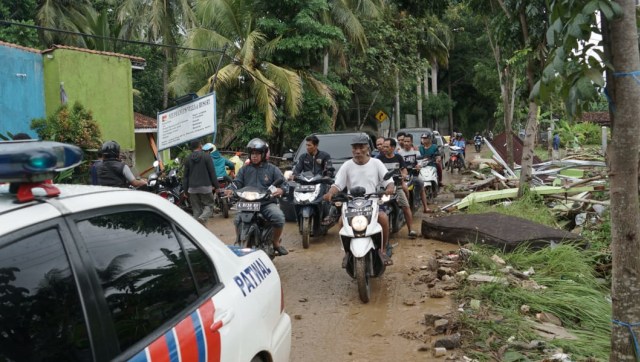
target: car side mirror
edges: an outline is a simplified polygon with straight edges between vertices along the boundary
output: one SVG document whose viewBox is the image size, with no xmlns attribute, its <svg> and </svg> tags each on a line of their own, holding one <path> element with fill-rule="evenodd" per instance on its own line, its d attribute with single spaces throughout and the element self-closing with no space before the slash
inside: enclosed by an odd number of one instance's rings
<svg viewBox="0 0 640 362">
<path fill-rule="evenodd" d="M 288 161 L 293 161 L 293 153 L 291 152 L 287 152 L 283 154 L 282 158 Z"/>
</svg>

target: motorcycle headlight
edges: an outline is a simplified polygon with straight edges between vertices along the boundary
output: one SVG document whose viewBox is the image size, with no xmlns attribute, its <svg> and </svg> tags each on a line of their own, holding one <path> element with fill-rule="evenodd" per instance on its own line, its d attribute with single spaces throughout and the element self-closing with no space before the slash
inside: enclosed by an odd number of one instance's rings
<svg viewBox="0 0 640 362">
<path fill-rule="evenodd" d="M 262 198 L 263 194 L 257 192 L 253 192 L 247 191 L 246 192 L 242 192 L 237 195 L 248 201 L 258 200 L 258 199 Z"/>
<path fill-rule="evenodd" d="M 352 227 L 354 231 L 360 232 L 365 230 L 368 224 L 368 221 L 366 217 L 362 215 L 358 215 L 354 217 L 353 218 L 351 222 L 351 227 Z"/>
</svg>

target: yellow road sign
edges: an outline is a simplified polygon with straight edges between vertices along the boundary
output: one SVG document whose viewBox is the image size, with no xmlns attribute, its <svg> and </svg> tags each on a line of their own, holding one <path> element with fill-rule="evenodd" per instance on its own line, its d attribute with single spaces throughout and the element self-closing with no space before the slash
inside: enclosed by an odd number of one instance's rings
<svg viewBox="0 0 640 362">
<path fill-rule="evenodd" d="M 384 111 L 380 110 L 375 116 L 376 119 L 380 122 L 384 122 L 388 117 L 386 113 Z"/>
</svg>

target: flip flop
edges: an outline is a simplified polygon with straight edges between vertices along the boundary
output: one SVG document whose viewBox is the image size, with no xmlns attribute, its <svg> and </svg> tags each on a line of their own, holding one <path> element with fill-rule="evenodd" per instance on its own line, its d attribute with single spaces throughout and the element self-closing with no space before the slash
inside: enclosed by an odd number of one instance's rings
<svg viewBox="0 0 640 362">
<path fill-rule="evenodd" d="M 389 266 L 393 265 L 393 261 L 387 254 L 380 251 L 380 256 L 385 266 Z"/>
</svg>

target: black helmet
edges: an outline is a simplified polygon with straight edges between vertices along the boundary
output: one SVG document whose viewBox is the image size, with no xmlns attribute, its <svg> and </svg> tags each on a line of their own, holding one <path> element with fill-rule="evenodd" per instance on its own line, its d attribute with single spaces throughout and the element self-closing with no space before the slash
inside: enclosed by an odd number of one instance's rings
<svg viewBox="0 0 640 362">
<path fill-rule="evenodd" d="M 101 151 L 102 156 L 106 159 L 118 159 L 120 155 L 120 148 L 119 144 L 115 141 L 111 140 L 113 141 L 108 141 L 104 143 L 103 144 L 100 151 Z"/>
<path fill-rule="evenodd" d="M 247 144 L 246 148 L 248 155 L 249 153 L 250 156 L 253 151 L 257 151 L 261 153 L 263 162 L 267 159 L 267 156 L 269 148 L 268 144 L 263 140 L 259 138 L 255 138 L 251 140 Z"/>
</svg>

